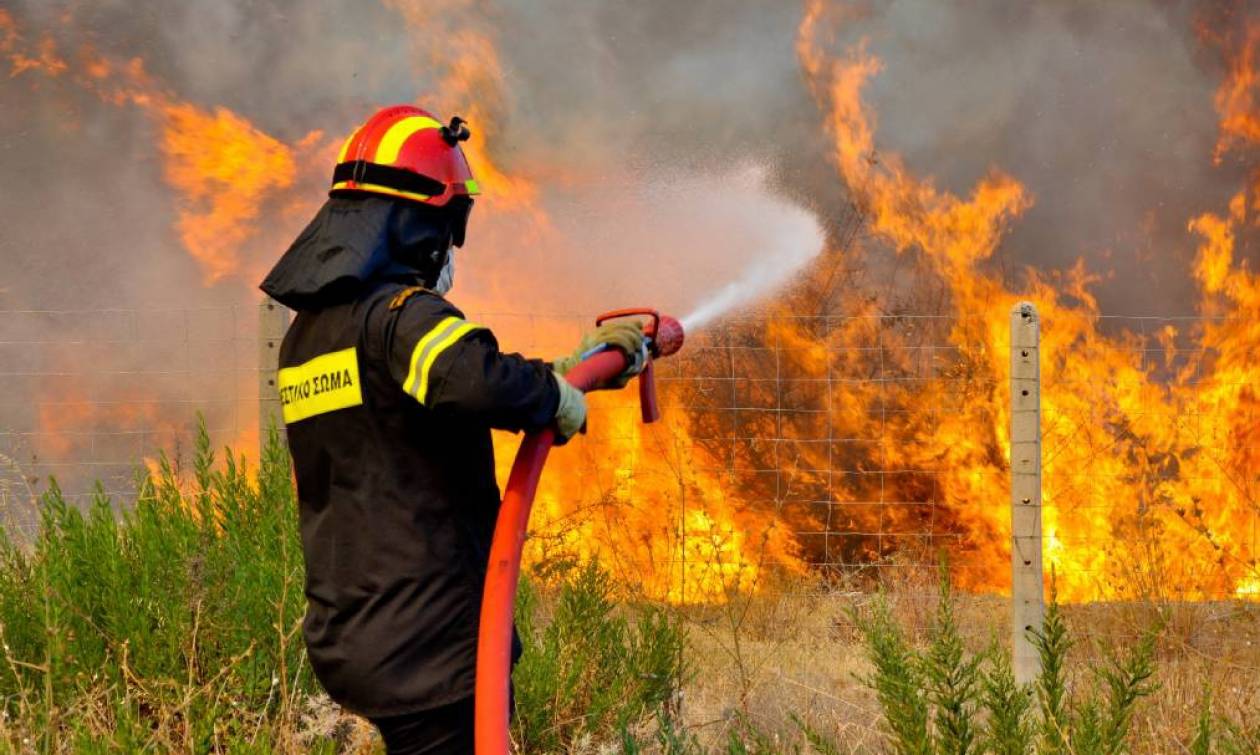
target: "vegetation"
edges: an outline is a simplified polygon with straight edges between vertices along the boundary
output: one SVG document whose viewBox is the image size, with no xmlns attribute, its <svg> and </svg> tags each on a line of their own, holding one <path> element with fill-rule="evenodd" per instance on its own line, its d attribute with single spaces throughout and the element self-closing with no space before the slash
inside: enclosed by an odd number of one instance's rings
<svg viewBox="0 0 1260 755">
<path fill-rule="evenodd" d="M 723 744 L 706 746 L 667 715 L 659 715 L 654 740 L 627 738 L 622 748 L 625 753 L 645 752 L 649 741 L 657 751 L 673 755 L 801 753 L 890 752 L 900 755 L 1028 755 L 1103 755 L 1153 751 L 1166 744 L 1195 753 L 1260 753 L 1260 731 L 1213 715 L 1206 690 L 1192 736 L 1163 743 L 1135 732 L 1132 725 L 1139 705 L 1159 689 L 1154 681 L 1156 646 L 1161 624 L 1148 628 L 1128 652 L 1108 651 L 1102 663 L 1087 668 L 1071 662 L 1069 652 L 1073 645 L 1061 605 L 1052 600 L 1041 628 L 1032 634 L 1044 670 L 1035 682 L 1024 686 L 1016 682 L 1009 651 L 993 639 L 973 653 L 959 627 L 947 570 L 942 567 L 936 605 L 925 628 L 897 621 L 886 595 L 877 596 L 865 611 L 850 611 L 850 617 L 860 633 L 869 669 L 858 678 L 874 695 L 882 715 L 880 738 L 860 744 L 823 732 L 794 715 L 789 730 L 757 729 L 746 715 L 733 715 Z"/>
<path fill-rule="evenodd" d="M 1018 685 L 1003 643 L 966 634 L 966 625 L 995 626 L 997 620 L 966 615 L 974 598 L 953 595 L 944 569 L 932 603 L 913 611 L 906 592 L 842 593 L 840 598 L 794 595 L 735 597 L 728 607 L 673 607 L 627 602 L 605 571 L 573 565 L 523 585 L 517 616 L 525 652 L 514 676 L 517 708 L 512 735 L 525 752 L 702 754 L 895 752 L 927 755 L 1139 752 L 1246 753 L 1260 751 L 1260 731 L 1244 703 L 1221 715 L 1223 693 L 1202 682 L 1183 730 L 1155 732 L 1144 710 L 1165 688 L 1156 662 L 1169 632 L 1199 630 L 1196 622 L 1151 621 L 1123 651 L 1083 656 L 1064 609 L 1053 602 L 1036 637 L 1044 672 L 1034 685 Z M 255 471 L 230 453 L 217 461 L 203 432 L 189 465 L 164 458 L 137 478 L 138 497 L 121 508 L 101 495 L 84 512 L 69 504 L 54 486 L 42 500 L 42 529 L 33 543 L 19 543 L 0 536 L 0 750 L 15 752 L 378 752 L 371 727 L 329 703 L 314 680 L 301 648 L 302 565 L 288 457 L 274 434 Z M 730 647 L 738 647 L 742 671 L 730 672 Z M 800 681 L 808 673 L 856 684 Z M 1242 612 L 1238 620 L 1254 634 L 1255 612 Z M 720 611 L 739 614 L 739 622 L 722 621 Z M 843 721 L 826 710 L 856 711 Z M 782 669 L 793 663 L 802 671 L 787 677 Z"/>
<path fill-rule="evenodd" d="M 0 745 L 10 751 L 132 752 L 137 751 L 327 752 L 373 750 L 370 728 L 324 699 L 305 659 L 300 630 L 304 606 L 301 552 L 287 450 L 275 434 L 268 443 L 256 473 L 231 453 L 218 465 L 205 432 L 200 433 L 189 471 L 166 457 L 138 479 L 138 498 L 121 512 L 101 494 L 85 512 L 68 504 L 55 485 L 42 499 L 42 532 L 28 547 L 0 538 L 0 629 L 4 658 L 0 665 Z M 667 703 L 677 684 L 683 637 L 677 621 L 659 607 L 633 608 L 614 604 L 608 576 L 592 565 L 562 578 L 554 596 L 525 585 L 520 620 L 526 654 L 515 675 L 517 714 L 514 734 L 534 752 L 560 751 L 577 743 L 615 739 L 621 728 Z"/>
<path fill-rule="evenodd" d="M 538 594 L 527 583 L 518 606 L 518 623 L 525 652 L 513 675 L 517 708 L 514 723 L 516 740 L 526 752 L 571 752 L 580 745 L 587 746 L 629 726 L 671 702 L 682 674 L 683 635 L 677 620 L 660 608 L 647 607 L 631 620 L 614 602 L 615 588 L 607 574 L 593 565 L 579 569 L 561 584 L 550 616 L 544 625 Z"/>
<path fill-rule="evenodd" d="M 218 469 L 204 431 L 199 438 L 188 481 L 177 464 L 163 457 L 156 472 L 140 477 L 136 501 L 121 513 L 101 494 L 84 513 L 68 504 L 54 484 L 43 500 L 41 533 L 30 549 L 5 541 L 0 547 L 0 605 L 5 661 L 0 668 L 0 692 L 6 700 L 9 744 L 19 749 L 87 751 L 253 749 L 266 742 L 332 751 L 332 742 L 296 741 L 304 701 L 318 690 L 305 661 L 299 631 L 304 605 L 301 557 L 286 450 L 275 438 L 265 451 L 257 475 L 248 475 L 241 460 L 229 456 Z"/>
</svg>

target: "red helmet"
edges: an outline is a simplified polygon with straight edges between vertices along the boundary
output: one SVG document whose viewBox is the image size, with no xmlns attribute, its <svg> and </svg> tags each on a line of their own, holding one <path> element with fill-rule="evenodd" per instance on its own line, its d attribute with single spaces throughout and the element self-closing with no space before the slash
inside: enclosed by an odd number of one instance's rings
<svg viewBox="0 0 1260 755">
<path fill-rule="evenodd" d="M 469 139 L 469 131 L 462 118 L 456 117 L 445 127 L 429 113 L 415 106 L 399 105 L 380 110 L 350 136 L 339 153 L 330 193 L 363 192 L 403 198 L 438 207 L 445 207 L 455 197 L 471 197 L 480 191 L 458 142 Z M 470 205 L 470 199 L 460 203 Z"/>
</svg>

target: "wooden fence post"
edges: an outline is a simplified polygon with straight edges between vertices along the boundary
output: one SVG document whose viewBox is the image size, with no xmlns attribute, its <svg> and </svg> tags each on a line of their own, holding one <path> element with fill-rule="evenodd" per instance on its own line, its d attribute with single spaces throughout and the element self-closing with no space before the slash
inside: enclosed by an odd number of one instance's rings
<svg viewBox="0 0 1260 755">
<path fill-rule="evenodd" d="M 1029 634 L 1030 630 L 1041 630 L 1044 613 L 1044 581 L 1042 555 L 1040 404 L 1039 316 L 1033 304 L 1023 301 L 1012 308 L 1010 324 L 1011 368 L 1010 372 L 1011 404 L 1010 434 L 1011 474 L 1012 653 L 1016 680 L 1021 683 L 1033 682 L 1040 673 L 1040 660 Z"/>
</svg>

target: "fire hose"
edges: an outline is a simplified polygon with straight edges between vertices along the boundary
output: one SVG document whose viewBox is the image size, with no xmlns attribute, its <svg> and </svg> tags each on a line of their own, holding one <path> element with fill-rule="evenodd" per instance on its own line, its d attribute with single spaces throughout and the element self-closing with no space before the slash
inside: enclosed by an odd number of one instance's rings
<svg viewBox="0 0 1260 755">
<path fill-rule="evenodd" d="M 477 755 L 508 755 L 510 751 L 509 722 L 512 629 L 515 603 L 527 524 L 544 464 L 555 441 L 555 429 L 548 428 L 525 436 L 516 455 L 499 512 L 491 546 L 480 617 L 475 694 L 475 750 Z M 648 356 L 638 377 L 642 420 L 648 424 L 660 418 L 652 361 L 676 353 L 683 345 L 684 333 L 680 322 L 650 309 L 626 309 L 609 312 L 596 319 L 597 326 L 611 319 L 625 317 L 649 317 L 644 326 Z M 564 376 L 574 387 L 586 392 L 623 374 L 634 363 L 629 355 L 616 348 L 595 349 Z"/>
</svg>

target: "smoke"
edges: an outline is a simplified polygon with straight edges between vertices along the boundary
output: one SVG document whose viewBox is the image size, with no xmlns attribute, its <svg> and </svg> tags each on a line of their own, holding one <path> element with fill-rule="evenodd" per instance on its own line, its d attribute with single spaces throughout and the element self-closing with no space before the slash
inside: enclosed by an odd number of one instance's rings
<svg viewBox="0 0 1260 755">
<path fill-rule="evenodd" d="M 616 306 L 648 304 L 683 313 L 725 294 L 738 307 L 771 293 L 818 252 L 820 227 L 834 244 L 847 212 L 846 193 L 831 165 L 821 117 L 801 78 L 794 43 L 801 7 L 761 1 L 472 0 L 347 3 L 331 0 L 222 0 L 172 4 L 118 0 L 88 3 L 17 0 L 5 5 L 26 46 L 50 42 L 69 65 L 60 74 L 29 70 L 0 78 L 0 157 L 6 189 L 0 212 L 0 310 L 178 307 L 252 303 L 258 279 L 321 202 L 335 144 L 378 105 L 403 101 L 431 104 L 443 115 L 471 114 L 494 166 L 519 183 L 493 183 L 474 213 L 452 298 L 471 311 L 585 314 Z M 886 65 L 865 91 L 880 119 L 878 143 L 962 194 L 995 165 L 1025 184 L 1034 201 L 990 260 L 1017 280 L 1025 266 L 1063 270 L 1079 257 L 1104 278 L 1096 290 L 1104 313 L 1184 315 L 1195 308 L 1187 219 L 1224 205 L 1244 167 L 1211 163 L 1218 128 L 1211 97 L 1221 72 L 1194 32 L 1197 5 L 1169 0 L 1085 5 L 919 0 L 852 6 L 837 46 L 863 40 Z M 113 104 L 81 70 L 84 49 L 122 66 L 141 60 L 150 98 L 157 95 L 212 113 L 220 107 L 248 121 L 295 165 L 292 183 L 270 187 L 239 246 L 235 271 L 208 283 L 205 267 L 186 250 L 178 221 L 191 199 L 172 186 L 161 118 L 132 99 Z M 59 319 L 56 326 L 23 320 L 25 340 L 64 339 L 78 326 Z M 133 361 L 148 364 L 163 355 L 137 353 Z"/>
<path fill-rule="evenodd" d="M 1111 278 L 1100 284 L 1103 310 L 1167 314 L 1187 311 L 1193 301 L 1186 271 L 1193 248 L 1184 219 L 1220 205 L 1237 181 L 1236 172 L 1210 164 L 1217 128 L 1211 98 L 1218 71 L 1206 63 L 1189 3 L 1012 6 L 995 0 L 979 3 L 900 0 L 864 9 L 843 30 L 842 45 L 863 36 L 886 66 L 867 91 L 880 120 L 880 143 L 905 155 L 911 166 L 962 192 L 994 164 L 1026 183 L 1036 202 L 1007 240 L 998 259 L 1015 271 L 1026 264 L 1063 269 L 1080 256 Z M 766 166 L 772 185 L 818 213 L 825 226 L 844 197 L 825 161 L 817 113 L 801 82 L 792 40 L 801 10 L 793 4 L 755 2 L 642 3 L 503 0 L 432 8 L 435 31 L 470 27 L 490 37 L 503 73 L 496 92 L 465 92 L 495 100 L 492 153 L 507 172 L 535 176 L 568 246 L 586 248 L 582 263 L 599 280 L 626 262 L 604 227 L 588 238 L 572 220 L 604 213 L 608 198 L 698 184 L 748 161 Z M 14 14 L 28 39 L 49 34 L 68 55 L 85 43 L 122 60 L 138 57 L 166 88 L 198 106 L 229 108 L 278 139 L 292 142 L 314 128 L 339 138 L 379 102 L 448 99 L 435 57 L 460 65 L 475 57 L 400 21 L 399 5 L 270 2 L 53 4 L 19 1 Z M 172 192 L 163 180 L 154 126 L 135 111 L 107 106 L 67 81 L 25 74 L 0 83 L 12 116 L 0 128 L 6 174 L 22 177 L 23 191 L 3 203 L 5 305 L 50 306 L 63 296 L 91 305 L 208 296 L 171 230 Z M 577 260 L 545 250 L 496 249 L 474 238 L 471 249 L 488 263 L 479 268 L 470 253 L 460 281 L 474 291 L 497 289 L 494 278 L 528 278 L 532 310 L 573 311 L 565 299 Z M 626 221 L 657 226 L 657 243 L 637 251 L 638 271 L 618 271 L 650 293 L 651 274 L 672 256 L 671 241 L 691 229 L 630 217 Z M 285 216 L 222 296 L 238 296 L 303 218 Z M 687 255 L 720 257 L 725 265 L 758 264 L 717 245 L 690 245 Z M 312 178 L 293 192 L 316 205 L 322 187 Z"/>
<path fill-rule="evenodd" d="M 1242 171 L 1211 164 L 1218 126 L 1212 98 L 1222 72 L 1208 59 L 1195 33 L 1196 8 L 1188 3 L 1013 4 L 996 2 L 944 4 L 919 0 L 898 0 L 849 28 L 848 43 L 860 34 L 886 65 L 865 93 L 879 117 L 881 143 L 903 154 L 916 173 L 936 175 L 945 187 L 963 195 L 990 167 L 997 166 L 1027 186 L 1036 204 L 1014 225 L 1000 256 L 1014 270 L 1029 264 L 1045 269 L 1063 269 L 1082 257 L 1091 271 L 1107 276 L 1096 288 L 1104 312 L 1173 315 L 1194 311 L 1194 286 L 1188 273 L 1196 245 L 1186 226 L 1187 219 L 1224 205 L 1239 183 Z"/>
</svg>

